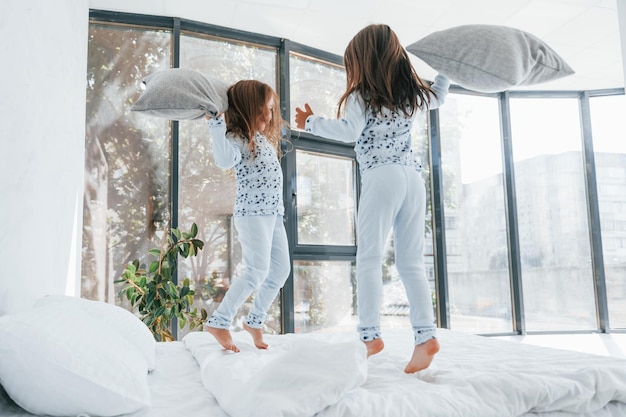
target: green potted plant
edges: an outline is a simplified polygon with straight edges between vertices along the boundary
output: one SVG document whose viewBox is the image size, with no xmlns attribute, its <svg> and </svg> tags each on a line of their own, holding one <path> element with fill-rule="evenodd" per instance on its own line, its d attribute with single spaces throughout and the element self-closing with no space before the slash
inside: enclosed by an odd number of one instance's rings
<svg viewBox="0 0 626 417">
<path fill-rule="evenodd" d="M 193 223 L 189 232 L 182 232 L 176 228 L 171 228 L 170 233 L 164 233 L 160 248 L 151 249 L 147 252 L 156 258 L 150 262 L 148 268 L 137 259 L 127 265 L 120 278 L 114 282 L 124 284 L 118 295 L 122 298 L 126 297 L 133 309 L 139 313 L 139 317 L 149 328 L 157 341 L 174 341 L 171 329 L 172 319 L 177 318 L 180 330 L 188 326 L 190 330 L 201 329 L 203 323 L 207 317 L 207 311 L 203 308 L 192 308 L 195 292 L 190 287 L 190 278 L 185 278 L 176 285 L 172 279 L 177 268 L 178 255 L 184 258 L 197 255 L 204 246 L 204 242 L 196 237 L 198 232 L 197 224 Z"/>
</svg>

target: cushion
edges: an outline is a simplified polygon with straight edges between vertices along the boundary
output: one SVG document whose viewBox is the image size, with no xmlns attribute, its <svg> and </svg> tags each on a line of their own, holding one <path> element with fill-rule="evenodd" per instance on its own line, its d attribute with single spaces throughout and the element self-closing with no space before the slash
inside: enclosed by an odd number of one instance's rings
<svg viewBox="0 0 626 417">
<path fill-rule="evenodd" d="M 433 33 L 408 46 L 407 51 L 415 55 L 438 72 L 446 76 L 459 85 L 468 89 L 481 92 L 497 92 L 521 85 L 530 85 L 554 80 L 574 73 L 571 67 L 552 49 L 540 39 L 529 33 L 506 26 L 474 24 L 454 27 Z"/>
<path fill-rule="evenodd" d="M 131 108 L 131 111 L 140 112 L 153 116 L 173 120 L 197 119 L 207 114 L 214 116 L 225 111 L 228 103 L 227 94 L 228 84 L 220 80 L 212 78 L 194 70 L 182 68 L 171 68 L 152 73 L 144 78 L 145 89 Z"/>
<path fill-rule="evenodd" d="M 77 297 L 61 295 L 49 295 L 39 299 L 35 303 L 35 307 L 41 306 L 52 303 L 69 304 L 77 306 L 86 314 L 89 314 L 92 318 L 99 321 L 101 325 L 106 326 L 110 329 L 117 332 L 135 347 L 147 361 L 148 371 L 154 370 L 156 363 L 156 341 L 152 333 L 149 329 L 139 318 L 129 311 L 121 307 L 101 301 L 94 301 Z"/>
<path fill-rule="evenodd" d="M 56 303 L 49 304 L 0 317 L 0 383 L 14 402 L 30 413 L 53 416 L 66 416 L 87 415 L 107 417 L 136 412 L 148 408 L 151 403 L 146 362 L 142 355 L 131 344 L 117 332 L 111 331 L 75 305 Z"/>
</svg>

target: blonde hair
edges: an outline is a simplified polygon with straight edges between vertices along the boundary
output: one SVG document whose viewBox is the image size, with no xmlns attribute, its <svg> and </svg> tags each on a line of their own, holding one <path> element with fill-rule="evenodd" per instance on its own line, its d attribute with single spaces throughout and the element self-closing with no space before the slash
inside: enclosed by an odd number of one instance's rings
<svg viewBox="0 0 626 417">
<path fill-rule="evenodd" d="M 381 112 L 383 107 L 393 110 L 402 110 L 405 115 L 410 116 L 418 109 L 423 109 L 429 105 L 431 91 L 429 85 L 420 78 L 413 67 L 406 51 L 395 34 L 387 24 L 373 24 L 366 27 L 357 33 L 347 46 L 344 55 L 344 62 L 347 78 L 346 91 L 340 99 L 338 107 L 338 118 L 348 97 L 355 91 L 360 93 L 366 104 L 375 114 Z"/>
<path fill-rule="evenodd" d="M 281 154 L 280 144 L 281 140 L 281 129 L 284 123 L 279 110 L 279 98 L 275 91 L 268 85 L 256 80 L 242 80 L 229 87 L 227 92 L 228 102 L 228 107 L 224 114 L 227 126 L 227 132 L 232 132 L 248 142 L 249 149 L 256 157 L 256 146 L 255 137 L 257 132 L 263 134 L 275 149 L 279 158 Z M 266 105 L 272 97 L 274 101 L 271 120 L 266 120 Z M 259 118 L 265 122 L 264 130 L 259 130 Z"/>
</svg>

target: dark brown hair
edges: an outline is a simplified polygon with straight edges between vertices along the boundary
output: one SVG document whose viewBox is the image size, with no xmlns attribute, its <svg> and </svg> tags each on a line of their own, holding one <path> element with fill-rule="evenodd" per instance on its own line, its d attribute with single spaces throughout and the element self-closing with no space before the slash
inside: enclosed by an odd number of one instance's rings
<svg viewBox="0 0 626 417">
<path fill-rule="evenodd" d="M 228 102 L 228 107 L 225 113 L 225 118 L 227 125 L 227 132 L 232 132 L 248 142 L 249 149 L 256 155 L 256 143 L 254 139 L 258 131 L 264 135 L 273 146 L 280 158 L 281 129 L 284 123 L 279 110 L 279 99 L 275 91 L 268 85 L 256 80 L 242 80 L 229 87 L 227 92 Z M 271 120 L 268 121 L 265 113 L 266 105 L 270 98 L 274 98 L 274 105 L 272 109 Z M 265 130 L 259 131 L 259 119 L 263 119 L 266 123 Z"/>
<path fill-rule="evenodd" d="M 338 118 L 347 98 L 355 91 L 360 93 L 366 104 L 374 113 L 380 113 L 383 107 L 402 110 L 407 116 L 411 116 L 416 109 L 421 109 L 429 105 L 431 91 L 429 85 L 420 78 L 413 67 L 406 51 L 395 34 L 387 24 L 374 24 L 366 27 L 357 33 L 347 46 L 344 55 L 344 62 L 347 78 L 347 86 L 345 92 L 339 101 Z"/>
</svg>

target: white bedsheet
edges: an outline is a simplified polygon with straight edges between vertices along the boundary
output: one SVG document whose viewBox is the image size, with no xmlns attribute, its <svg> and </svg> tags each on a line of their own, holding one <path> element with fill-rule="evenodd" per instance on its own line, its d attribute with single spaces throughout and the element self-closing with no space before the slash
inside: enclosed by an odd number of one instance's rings
<svg viewBox="0 0 626 417">
<path fill-rule="evenodd" d="M 254 347 L 247 333 L 237 333 L 232 336 L 242 352 L 236 353 L 225 351 L 209 333 L 189 333 L 183 341 L 200 365 L 202 381 L 207 390 L 214 396 L 221 407 L 230 417 L 298 417 L 311 416 L 341 400 L 345 393 L 363 385 L 366 381 L 368 368 L 365 345 L 357 340 L 336 341 L 331 343 L 322 339 L 291 334 L 287 335 L 265 337 L 270 344 L 270 349 L 261 350 Z"/>
<path fill-rule="evenodd" d="M 442 348 L 430 368 L 412 375 L 403 374 L 403 369 L 412 352 L 411 335 L 405 331 L 384 332 L 386 349 L 365 361 L 364 352 L 354 340 L 355 334 L 329 334 L 325 333 L 265 336 L 271 348 L 267 351 L 255 349 L 247 333 L 234 333 L 234 339 L 243 352 L 237 354 L 224 351 L 207 333 L 193 333 L 185 337 L 184 343 L 200 365 L 202 382 L 224 411 L 232 417 L 245 416 L 304 416 L 329 417 L 399 416 L 440 417 L 597 417 L 626 415 L 626 360 L 546 348 L 458 333 L 440 329 L 438 335 Z"/>
</svg>

